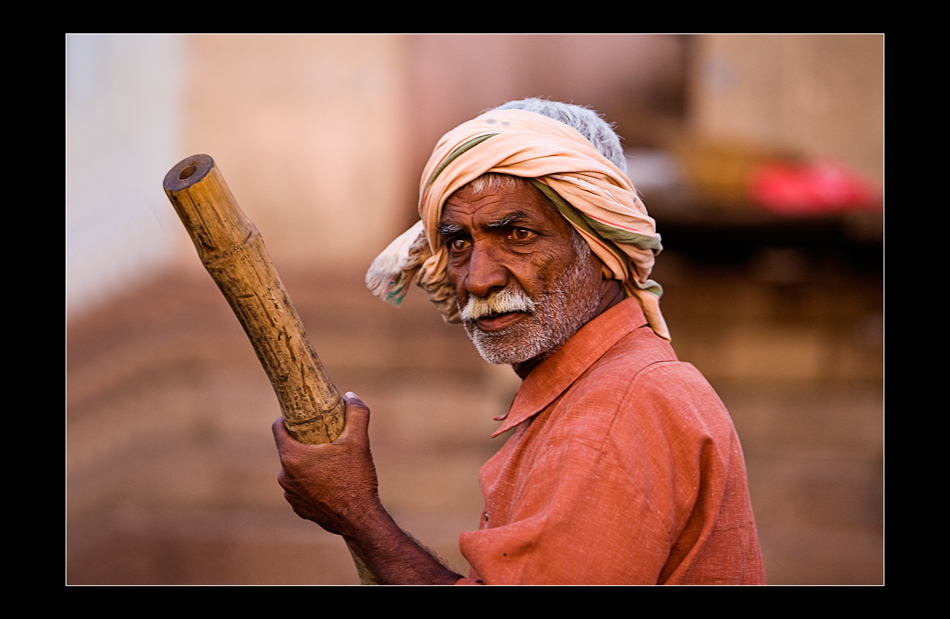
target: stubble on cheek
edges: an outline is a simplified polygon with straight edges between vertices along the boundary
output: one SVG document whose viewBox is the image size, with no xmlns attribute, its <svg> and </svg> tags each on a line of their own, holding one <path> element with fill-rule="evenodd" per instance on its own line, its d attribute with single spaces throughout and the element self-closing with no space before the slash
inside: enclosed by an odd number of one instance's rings
<svg viewBox="0 0 950 619">
<path fill-rule="evenodd" d="M 546 285 L 534 299 L 535 311 L 526 314 L 514 324 L 505 329 L 491 332 L 482 331 L 474 321 L 463 321 L 464 328 L 483 358 L 492 364 L 517 364 L 533 359 L 543 359 L 554 353 L 582 326 L 593 316 L 599 302 L 597 284 L 599 280 L 599 268 L 591 262 L 590 253 L 582 251 L 577 259 L 572 262 L 568 268 L 556 274 L 550 274 L 539 268 L 540 279 Z"/>
</svg>

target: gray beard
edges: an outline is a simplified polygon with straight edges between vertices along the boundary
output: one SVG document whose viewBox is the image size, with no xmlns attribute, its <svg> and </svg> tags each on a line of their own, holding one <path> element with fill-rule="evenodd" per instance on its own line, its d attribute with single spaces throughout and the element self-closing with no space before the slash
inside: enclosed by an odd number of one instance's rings
<svg viewBox="0 0 950 619">
<path fill-rule="evenodd" d="M 581 255 L 561 277 L 556 278 L 553 286 L 541 294 L 539 298 L 530 300 L 535 308 L 515 324 L 500 331 L 486 332 L 479 329 L 473 319 L 463 319 L 463 326 L 481 356 L 491 364 L 516 364 L 535 359 L 542 360 L 551 356 L 559 349 L 585 324 L 593 318 L 600 303 L 598 286 L 599 282 L 599 269 L 595 266 L 589 250 Z M 518 284 L 514 290 L 506 289 L 505 293 L 512 297 L 527 296 Z M 461 308 L 462 316 L 471 315 L 467 308 Z"/>
</svg>

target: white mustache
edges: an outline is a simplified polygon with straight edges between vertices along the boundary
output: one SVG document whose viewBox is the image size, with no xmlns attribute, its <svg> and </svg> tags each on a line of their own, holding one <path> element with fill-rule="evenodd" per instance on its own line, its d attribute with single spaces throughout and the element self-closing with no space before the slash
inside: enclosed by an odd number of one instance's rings
<svg viewBox="0 0 950 619">
<path fill-rule="evenodd" d="M 502 314 L 512 312 L 534 313 L 535 309 L 535 303 L 520 287 L 512 286 L 484 297 L 471 296 L 460 314 L 461 321 L 473 321 L 485 316 Z"/>
</svg>

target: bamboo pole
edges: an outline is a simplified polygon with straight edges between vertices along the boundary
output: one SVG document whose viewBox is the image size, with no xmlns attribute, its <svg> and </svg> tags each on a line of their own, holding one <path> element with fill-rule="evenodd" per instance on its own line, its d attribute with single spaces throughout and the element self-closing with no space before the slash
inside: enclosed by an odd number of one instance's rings
<svg viewBox="0 0 950 619">
<path fill-rule="evenodd" d="M 345 402 L 329 378 L 273 265 L 260 234 L 238 205 L 211 156 L 200 154 L 183 159 L 166 174 L 163 187 L 193 242 L 203 264 L 225 297 L 245 331 L 276 393 L 287 430 L 298 441 L 309 444 L 320 444 L 334 441 L 343 430 L 345 418 Z M 376 578 L 351 550 L 362 584 L 376 584 Z"/>
</svg>

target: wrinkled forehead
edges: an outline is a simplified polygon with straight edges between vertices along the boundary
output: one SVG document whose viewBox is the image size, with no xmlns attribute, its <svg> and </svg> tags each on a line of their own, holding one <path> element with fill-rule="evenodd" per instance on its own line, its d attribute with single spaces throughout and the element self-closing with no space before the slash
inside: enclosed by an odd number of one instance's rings
<svg viewBox="0 0 950 619">
<path fill-rule="evenodd" d="M 489 183 L 474 181 L 460 188 L 445 200 L 439 222 L 439 232 L 444 235 L 448 232 L 464 228 L 542 227 L 568 236 L 570 226 L 544 194 L 524 178 L 506 177 L 513 180 Z"/>
</svg>

